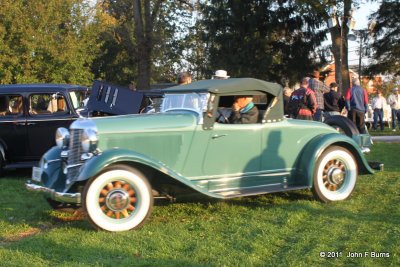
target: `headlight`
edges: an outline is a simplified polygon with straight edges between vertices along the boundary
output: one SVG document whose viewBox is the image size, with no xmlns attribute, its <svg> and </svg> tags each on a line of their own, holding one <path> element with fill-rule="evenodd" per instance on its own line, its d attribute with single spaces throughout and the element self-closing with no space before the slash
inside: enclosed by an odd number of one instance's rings
<svg viewBox="0 0 400 267">
<path fill-rule="evenodd" d="M 82 135 L 82 139 L 81 145 L 84 152 L 93 152 L 97 147 L 98 140 L 96 132 L 92 129 L 85 129 Z"/>
<path fill-rule="evenodd" d="M 68 146 L 70 137 L 69 132 L 66 128 L 58 128 L 56 132 L 55 139 L 57 146 L 61 149 Z"/>
</svg>

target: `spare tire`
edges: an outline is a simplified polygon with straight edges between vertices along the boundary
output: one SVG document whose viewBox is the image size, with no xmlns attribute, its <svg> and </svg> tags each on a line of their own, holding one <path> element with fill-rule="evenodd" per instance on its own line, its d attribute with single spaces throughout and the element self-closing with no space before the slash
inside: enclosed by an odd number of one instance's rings
<svg viewBox="0 0 400 267">
<path fill-rule="evenodd" d="M 339 115 L 335 115 L 335 116 L 328 117 L 324 122 L 326 124 L 334 128 L 339 132 L 344 134 L 350 137 L 354 137 L 352 136 L 355 135 L 359 134 L 359 132 L 355 124 L 349 119 L 343 116 Z"/>
</svg>

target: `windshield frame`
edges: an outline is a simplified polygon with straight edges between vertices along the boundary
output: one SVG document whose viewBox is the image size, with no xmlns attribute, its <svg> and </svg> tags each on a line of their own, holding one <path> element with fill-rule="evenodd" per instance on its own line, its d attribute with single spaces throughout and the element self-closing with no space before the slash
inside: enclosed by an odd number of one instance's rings
<svg viewBox="0 0 400 267">
<path fill-rule="evenodd" d="M 161 113 L 182 111 L 186 111 L 197 114 L 198 121 L 199 125 L 203 123 L 203 115 L 207 110 L 207 106 L 208 100 L 211 94 L 207 92 L 195 93 L 197 92 L 175 92 L 173 93 L 168 93 L 164 95 L 160 111 Z M 195 101 L 194 100 L 198 101 L 197 103 L 198 107 L 195 107 L 196 104 L 193 102 L 187 102 L 190 101 Z M 188 103 L 193 104 L 193 108 L 186 104 Z M 169 107 L 166 107 L 167 103 L 169 104 Z M 170 103 L 167 102 L 170 101 Z"/>
</svg>

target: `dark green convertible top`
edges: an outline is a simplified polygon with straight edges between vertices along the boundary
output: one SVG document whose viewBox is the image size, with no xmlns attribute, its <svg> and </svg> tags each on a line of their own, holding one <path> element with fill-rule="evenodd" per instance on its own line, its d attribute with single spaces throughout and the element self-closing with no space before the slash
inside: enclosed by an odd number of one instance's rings
<svg viewBox="0 0 400 267">
<path fill-rule="evenodd" d="M 251 78 L 231 78 L 227 79 L 219 79 L 203 80 L 194 82 L 190 84 L 176 86 L 161 90 L 165 93 L 169 93 L 186 91 L 195 92 L 210 92 L 218 94 L 229 94 L 233 93 L 238 95 L 242 95 L 246 94 L 246 91 L 259 91 L 266 92 L 272 95 L 277 96 L 282 95 L 282 88 L 279 84 L 268 82 L 262 80 Z"/>
</svg>

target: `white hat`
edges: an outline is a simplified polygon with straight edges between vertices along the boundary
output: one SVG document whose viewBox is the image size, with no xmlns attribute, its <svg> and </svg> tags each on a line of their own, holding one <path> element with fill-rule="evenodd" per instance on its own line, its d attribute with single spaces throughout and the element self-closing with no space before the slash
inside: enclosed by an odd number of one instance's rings
<svg viewBox="0 0 400 267">
<path fill-rule="evenodd" d="M 227 76 L 227 71 L 223 70 L 217 70 L 215 73 L 215 75 L 213 75 L 213 79 L 227 79 L 231 76 Z"/>
<path fill-rule="evenodd" d="M 398 88 L 396 87 L 392 89 L 393 93 L 395 91 L 398 91 Z"/>
</svg>

